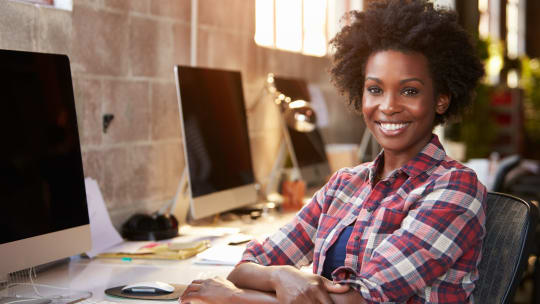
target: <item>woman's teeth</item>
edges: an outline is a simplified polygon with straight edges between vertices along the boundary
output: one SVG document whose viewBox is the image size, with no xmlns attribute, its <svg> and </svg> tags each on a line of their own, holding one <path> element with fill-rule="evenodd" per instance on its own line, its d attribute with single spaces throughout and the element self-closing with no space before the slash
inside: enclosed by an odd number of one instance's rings
<svg viewBox="0 0 540 304">
<path fill-rule="evenodd" d="M 392 131 L 400 129 L 406 126 L 408 124 L 406 123 L 380 123 L 380 126 L 385 130 Z"/>
</svg>

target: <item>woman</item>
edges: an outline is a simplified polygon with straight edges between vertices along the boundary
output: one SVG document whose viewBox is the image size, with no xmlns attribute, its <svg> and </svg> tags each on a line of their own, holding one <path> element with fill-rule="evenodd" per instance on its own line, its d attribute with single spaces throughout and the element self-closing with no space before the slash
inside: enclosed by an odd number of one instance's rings
<svg viewBox="0 0 540 304">
<path fill-rule="evenodd" d="M 473 303 L 472 294 L 477 278 L 484 232 L 486 189 L 478 180 L 474 172 L 448 157 L 432 130 L 435 126 L 460 113 L 471 102 L 473 91 L 484 70 L 466 33 L 457 23 L 455 13 L 436 9 L 425 0 L 386 0 L 375 2 L 364 12 L 351 12 L 351 25 L 345 26 L 331 42 L 335 48 L 334 63 L 331 73 L 337 87 L 362 114 L 367 126 L 383 150 L 373 162 L 339 170 L 297 215 L 294 220 L 261 244 L 256 242 L 249 243 L 241 261 L 226 279 L 215 279 L 192 282 L 182 297 L 182 301 L 200 300 L 205 303 L 368 303 L 391 302 L 422 303 Z M 302 273 L 298 267 L 313 263 L 313 274 Z"/>
</svg>

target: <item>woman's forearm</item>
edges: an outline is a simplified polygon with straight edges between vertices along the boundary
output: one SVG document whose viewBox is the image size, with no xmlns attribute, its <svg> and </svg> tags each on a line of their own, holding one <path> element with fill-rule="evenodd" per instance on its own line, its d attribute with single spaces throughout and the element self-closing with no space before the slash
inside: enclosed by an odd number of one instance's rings
<svg viewBox="0 0 540 304">
<path fill-rule="evenodd" d="M 243 289 L 241 293 L 237 293 L 234 297 L 233 302 L 236 304 L 279 304 L 275 294 L 274 293 L 259 291 L 260 290 Z"/>
<path fill-rule="evenodd" d="M 245 263 L 237 266 L 229 275 L 227 279 L 245 292 L 240 294 L 246 301 L 238 302 L 239 303 L 253 303 L 246 300 L 254 298 L 259 293 L 264 294 L 265 298 L 270 302 L 262 302 L 265 303 L 278 303 L 275 293 L 275 280 L 276 271 L 279 271 L 278 267 L 289 267 L 287 266 L 263 266 L 253 263 Z M 347 292 L 341 293 L 329 293 L 330 297 L 335 304 L 346 304 L 350 303 L 361 304 L 365 302 L 360 293 L 352 289 Z"/>
<path fill-rule="evenodd" d="M 263 266 L 253 263 L 248 262 L 236 266 L 226 279 L 232 282 L 238 287 L 244 289 L 248 289 L 269 292 L 274 292 L 273 285 L 271 279 L 273 270 L 271 266 Z"/>
<path fill-rule="evenodd" d="M 243 289 L 243 292 L 237 294 L 234 299 L 234 303 L 239 304 L 250 304 L 254 303 L 261 304 L 277 304 L 279 303 L 274 293 L 258 291 L 258 290 Z M 364 304 L 365 302 L 362 296 L 356 291 L 351 289 L 349 292 L 339 294 L 335 293 L 329 293 L 330 297 L 335 304 Z"/>
</svg>

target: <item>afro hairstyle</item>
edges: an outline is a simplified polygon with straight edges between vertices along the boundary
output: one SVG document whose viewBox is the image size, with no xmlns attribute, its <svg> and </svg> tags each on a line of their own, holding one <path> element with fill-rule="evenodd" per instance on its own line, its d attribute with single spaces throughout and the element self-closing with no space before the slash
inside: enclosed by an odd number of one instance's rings
<svg viewBox="0 0 540 304">
<path fill-rule="evenodd" d="M 394 50 L 405 52 L 419 52 L 427 58 L 430 73 L 434 83 L 435 94 L 447 94 L 450 98 L 450 106 L 443 115 L 436 114 L 434 125 L 442 123 L 453 117 L 458 117 L 471 102 L 474 96 L 474 90 L 479 80 L 484 74 L 484 68 L 477 55 L 475 47 L 468 33 L 458 24 L 456 12 L 443 9 L 435 9 L 432 3 L 425 0 L 383 0 L 371 2 L 365 11 L 350 11 L 344 17 L 350 21 L 330 42 L 334 50 L 332 66 L 330 70 L 332 81 L 339 91 L 347 97 L 347 103 L 359 111 L 361 110 L 365 76 L 365 67 L 369 56 L 379 51 Z"/>
</svg>

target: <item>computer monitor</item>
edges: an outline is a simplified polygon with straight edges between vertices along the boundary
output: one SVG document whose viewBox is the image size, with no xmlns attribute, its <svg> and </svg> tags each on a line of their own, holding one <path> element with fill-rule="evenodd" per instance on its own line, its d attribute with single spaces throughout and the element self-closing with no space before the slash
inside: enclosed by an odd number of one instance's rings
<svg viewBox="0 0 540 304">
<path fill-rule="evenodd" d="M 258 202 L 257 201 L 257 191 L 252 163 L 251 151 L 247 123 L 241 75 L 240 71 L 236 71 L 184 66 L 176 66 L 175 71 L 185 156 L 185 161 L 188 173 L 190 212 L 192 218 L 197 219 Z"/>
<path fill-rule="evenodd" d="M 0 275 L 32 267 L 81 253 L 91 248 L 91 238 L 80 147 L 69 59 L 64 55 L 35 53 L 4 50 L 0 50 L 0 137 L 2 141 L 0 152 Z"/>
<path fill-rule="evenodd" d="M 300 132 L 285 123 L 286 136 L 292 155 L 293 162 L 298 166 L 302 180 L 304 180 L 309 188 L 313 188 L 318 187 L 324 184 L 331 173 L 326 153 L 324 141 L 318 128 L 308 132 Z M 310 101 L 311 99 L 307 85 L 303 79 L 274 76 L 274 83 L 277 90 L 287 96 L 294 100 L 300 99 Z"/>
</svg>

